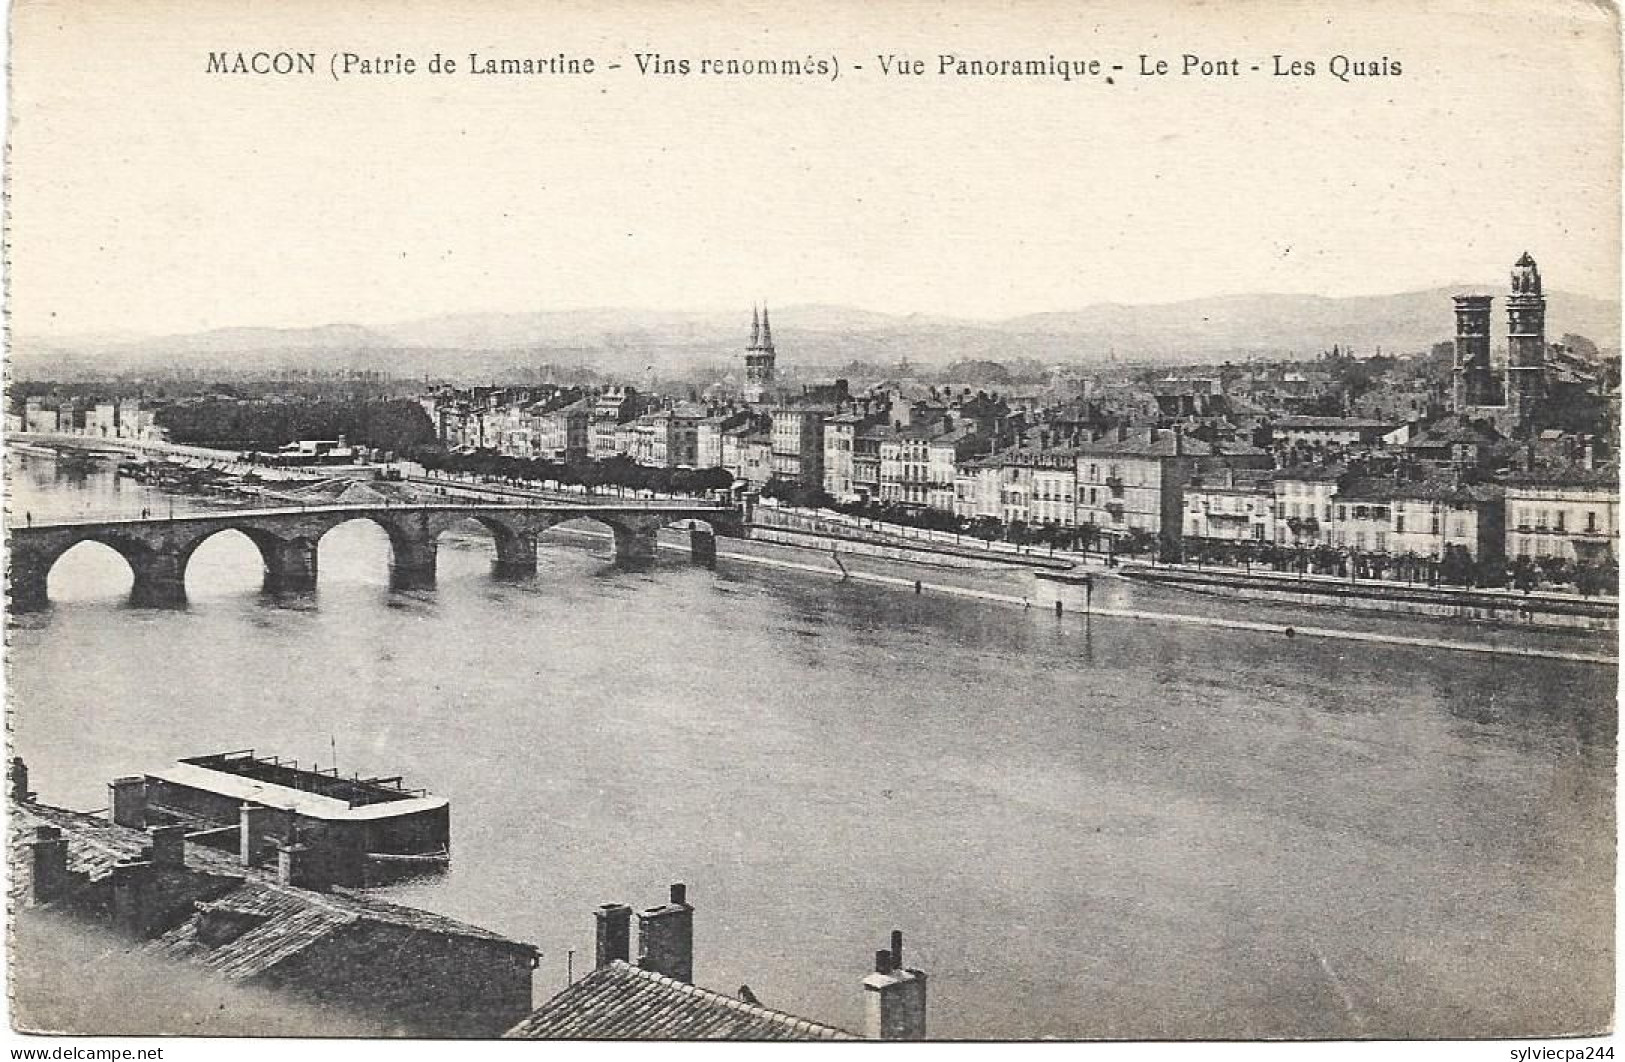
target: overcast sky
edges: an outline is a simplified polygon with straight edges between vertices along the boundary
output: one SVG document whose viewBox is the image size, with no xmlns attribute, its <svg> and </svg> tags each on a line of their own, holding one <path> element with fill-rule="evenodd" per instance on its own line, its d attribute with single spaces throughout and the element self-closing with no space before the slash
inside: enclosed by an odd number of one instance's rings
<svg viewBox="0 0 1625 1062">
<path fill-rule="evenodd" d="M 1552 289 L 1618 295 L 1618 36 L 1611 17 L 1584 3 L 1435 3 L 1421 16 L 1406 2 L 1171 4 L 847 4 L 688 7 L 667 4 L 367 3 L 218 3 L 183 0 L 16 0 L 13 87 L 13 330 L 24 335 L 182 332 L 232 325 L 380 324 L 443 313 L 618 306 L 717 311 L 760 299 L 987 318 L 1113 301 L 1152 302 L 1242 292 L 1377 294 L 1461 282 L 1500 284 L 1520 251 L 1534 252 Z M 206 74 L 209 50 L 286 50 L 394 54 L 587 55 L 628 68 L 589 77 L 256 78 Z M 876 55 L 938 56 L 1099 58 L 1128 65 L 1111 86 L 1097 80 L 896 78 L 879 74 Z M 1183 52 L 1270 66 L 1272 56 L 1399 60 L 1400 78 L 1137 77 L 1141 52 L 1178 64 Z M 840 80 L 639 77 L 635 51 L 691 58 L 839 56 Z"/>
</svg>

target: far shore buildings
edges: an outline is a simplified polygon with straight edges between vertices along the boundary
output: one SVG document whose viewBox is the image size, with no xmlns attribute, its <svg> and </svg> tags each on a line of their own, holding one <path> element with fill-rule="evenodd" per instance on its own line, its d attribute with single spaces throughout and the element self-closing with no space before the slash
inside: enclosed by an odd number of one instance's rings
<svg viewBox="0 0 1625 1062">
<path fill-rule="evenodd" d="M 1619 527 L 1618 469 L 1553 473 L 1530 472 L 1516 476 L 1505 487 L 1506 552 L 1510 558 L 1560 557 L 1573 562 L 1594 563 L 1612 558 L 1617 550 Z"/>
</svg>

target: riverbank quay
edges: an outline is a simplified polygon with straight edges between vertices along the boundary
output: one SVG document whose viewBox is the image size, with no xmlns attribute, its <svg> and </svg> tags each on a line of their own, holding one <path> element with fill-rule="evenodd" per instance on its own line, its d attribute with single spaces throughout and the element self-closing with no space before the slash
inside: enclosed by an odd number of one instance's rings
<svg viewBox="0 0 1625 1062">
<path fill-rule="evenodd" d="M 921 596 L 940 595 L 1022 610 L 1039 622 L 1086 625 L 1101 620 L 1253 632 L 1283 638 L 1418 647 L 1492 656 L 1559 660 L 1617 667 L 1616 641 L 1584 629 L 1535 629 L 1494 624 L 1463 625 L 1459 619 L 1379 613 L 1366 614 L 1340 613 L 1352 622 L 1349 626 L 1332 625 L 1339 612 L 1291 603 L 1255 602 L 1256 618 L 1238 619 L 1234 601 L 1189 594 L 1125 578 L 1115 570 L 1091 571 L 1092 586 L 1087 593 L 1081 581 L 1083 572 L 1060 573 L 1071 585 L 1050 580 L 1051 572 L 930 568 L 900 560 L 841 552 L 829 553 L 749 539 L 729 539 L 716 556 L 721 561 L 883 588 Z M 658 548 L 675 553 L 688 552 L 687 538 L 663 534 Z M 554 533 L 590 539 L 607 537 L 596 529 L 560 527 Z"/>
<path fill-rule="evenodd" d="M 819 531 L 811 531 L 753 522 L 748 525 L 748 539 L 837 554 L 871 556 L 943 567 L 976 569 L 1013 568 L 1066 571 L 1075 566 L 1064 560 L 999 552 L 983 552 L 966 547 L 920 542 L 897 543 Z"/>
<path fill-rule="evenodd" d="M 1619 607 L 1617 598 L 1586 597 L 1557 593 L 1415 585 L 1367 580 L 1356 581 L 1321 575 L 1303 575 L 1265 571 L 1234 571 L 1180 566 L 1131 564 L 1117 569 L 1125 578 L 1253 600 L 1276 601 L 1357 610 L 1434 616 L 1518 626 L 1574 628 L 1603 632 L 1618 632 Z"/>
</svg>

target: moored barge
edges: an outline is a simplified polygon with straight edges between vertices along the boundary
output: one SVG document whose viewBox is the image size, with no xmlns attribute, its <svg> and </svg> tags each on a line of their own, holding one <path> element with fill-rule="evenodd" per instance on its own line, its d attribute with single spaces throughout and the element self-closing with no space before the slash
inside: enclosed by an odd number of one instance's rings
<svg viewBox="0 0 1625 1062">
<path fill-rule="evenodd" d="M 449 861 L 449 801 L 405 786 L 401 777 L 342 776 L 333 768 L 302 767 L 295 761 L 260 755 L 249 749 L 185 758 L 168 769 L 117 779 L 109 785 L 113 820 L 130 825 L 180 824 L 189 827 L 188 839 L 240 852 L 245 863 L 252 865 L 273 860 L 278 845 L 304 844 L 326 865 L 324 877 L 336 885 L 360 886 L 399 876 L 402 871 L 434 869 Z"/>
</svg>

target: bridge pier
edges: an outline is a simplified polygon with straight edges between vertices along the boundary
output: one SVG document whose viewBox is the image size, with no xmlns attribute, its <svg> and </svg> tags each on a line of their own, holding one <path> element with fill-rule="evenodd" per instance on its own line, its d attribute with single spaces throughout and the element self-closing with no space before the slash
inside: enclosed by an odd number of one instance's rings
<svg viewBox="0 0 1625 1062">
<path fill-rule="evenodd" d="M 17 550 L 13 544 L 8 573 L 9 610 L 15 613 L 38 611 L 47 608 L 49 603 L 47 591 L 49 564 L 27 552 Z"/>
<path fill-rule="evenodd" d="M 438 544 L 434 538 L 414 538 L 410 539 L 394 539 L 390 569 L 390 584 L 392 589 L 403 590 L 428 589 L 435 585 Z"/>
<path fill-rule="evenodd" d="M 264 564 L 264 589 L 273 592 L 308 592 L 316 589 L 318 564 L 316 542 L 301 538 L 292 540 L 279 540 L 261 547 Z"/>
<path fill-rule="evenodd" d="M 155 550 L 128 557 L 134 576 L 130 601 L 133 606 L 145 608 L 164 608 L 184 605 L 186 601 L 184 580 L 186 563 L 184 555 L 178 551 Z"/>
<path fill-rule="evenodd" d="M 712 530 L 696 523 L 691 523 L 689 533 L 691 561 L 709 568 L 715 568 L 717 552 L 716 535 Z"/>
<path fill-rule="evenodd" d="M 612 525 L 616 565 L 631 568 L 649 567 L 654 562 L 658 547 L 658 523 L 651 522 L 641 523 L 627 524 L 616 523 Z"/>
<path fill-rule="evenodd" d="M 496 573 L 500 576 L 521 576 L 535 573 L 537 566 L 537 534 L 533 532 L 514 532 L 497 536 L 495 541 L 497 554 L 495 566 Z"/>
</svg>

